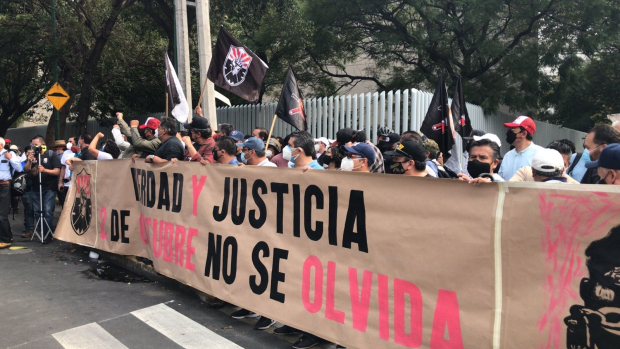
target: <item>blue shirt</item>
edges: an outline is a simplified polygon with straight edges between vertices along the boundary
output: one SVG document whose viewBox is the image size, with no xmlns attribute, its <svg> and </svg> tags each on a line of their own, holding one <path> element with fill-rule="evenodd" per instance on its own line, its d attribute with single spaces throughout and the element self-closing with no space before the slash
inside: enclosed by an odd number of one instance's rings
<svg viewBox="0 0 620 349">
<path fill-rule="evenodd" d="M 314 160 L 307 165 L 310 169 L 319 170 L 326 170 L 322 167 L 324 166 L 319 165 L 317 161 L 315 160 Z M 292 162 L 291 168 L 294 168 L 295 166 L 294 162 L 293 164 Z"/>
<path fill-rule="evenodd" d="M 579 182 L 581 181 L 587 169 L 585 168 L 585 164 L 590 161 L 589 153 L 586 151 L 584 151 L 578 162 L 576 164 L 572 170 L 572 172 L 567 174 L 572 177 L 574 179 Z M 573 154 L 570 161 L 571 165 L 576 157 L 577 153 L 576 153 L 574 154 Z"/>
<path fill-rule="evenodd" d="M 6 181 L 12 179 L 12 173 L 16 171 L 19 172 L 23 172 L 22 166 L 17 156 L 14 152 L 9 152 L 12 156 L 10 160 L 5 157 L 6 150 L 3 149 L 0 153 L 0 181 Z"/>
<path fill-rule="evenodd" d="M 229 162 L 226 164 L 233 165 L 238 165 L 239 163 L 236 157 L 232 157 L 234 158 Z"/>
<path fill-rule="evenodd" d="M 502 161 L 500 170 L 498 174 L 505 180 L 510 180 L 520 168 L 526 166 L 530 166 L 533 158 L 537 151 L 544 148 L 537 145 L 532 142 L 529 147 L 518 153 L 515 148 L 507 153 L 506 153 Z"/>
</svg>

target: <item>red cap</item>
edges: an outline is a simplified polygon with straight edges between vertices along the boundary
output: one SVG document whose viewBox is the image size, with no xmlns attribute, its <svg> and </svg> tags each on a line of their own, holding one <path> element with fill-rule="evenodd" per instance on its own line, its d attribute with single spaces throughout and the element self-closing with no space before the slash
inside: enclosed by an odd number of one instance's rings
<svg viewBox="0 0 620 349">
<path fill-rule="evenodd" d="M 5 143 L 11 144 L 12 143 L 10 139 L 5 139 Z"/>
<path fill-rule="evenodd" d="M 160 123 L 160 120 L 152 117 L 149 117 L 144 125 L 140 125 L 139 128 L 142 129 L 146 128 L 147 127 L 152 129 L 155 130 L 159 127 Z"/>
<path fill-rule="evenodd" d="M 524 128 L 527 132 L 533 135 L 534 134 L 536 130 L 536 126 L 534 121 L 529 117 L 525 116 L 519 116 L 514 122 L 510 123 L 504 123 L 504 126 L 508 128 L 515 128 L 520 127 Z"/>
</svg>

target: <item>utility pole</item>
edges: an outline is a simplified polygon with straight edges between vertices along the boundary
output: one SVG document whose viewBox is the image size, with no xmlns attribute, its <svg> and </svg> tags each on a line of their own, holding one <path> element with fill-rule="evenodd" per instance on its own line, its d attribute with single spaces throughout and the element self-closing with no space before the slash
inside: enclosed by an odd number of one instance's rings
<svg viewBox="0 0 620 349">
<path fill-rule="evenodd" d="M 208 0 L 196 0 L 196 12 L 198 36 L 199 63 L 200 69 L 200 86 L 202 86 L 207 78 L 207 73 L 212 57 L 211 40 L 209 11 L 210 5 Z M 216 106 L 214 85 L 211 81 L 207 81 L 202 104 L 203 115 L 208 119 L 213 128 L 217 128 Z"/>
<path fill-rule="evenodd" d="M 57 37 L 55 9 L 56 5 L 56 0 L 52 0 L 51 9 L 52 32 L 53 36 L 54 56 L 52 66 L 53 79 L 54 83 L 58 82 L 58 58 L 56 53 L 57 49 Z M 59 111 L 53 108 L 53 113 L 55 129 L 55 140 L 58 140 L 60 138 L 59 121 Z"/>
<path fill-rule="evenodd" d="M 177 72 L 180 84 L 184 91 L 191 112 L 192 108 L 191 83 L 190 70 L 189 47 L 187 11 L 187 0 L 174 0 L 175 18 L 175 32 L 176 54 Z M 190 112 L 190 119 L 192 113 Z"/>
</svg>

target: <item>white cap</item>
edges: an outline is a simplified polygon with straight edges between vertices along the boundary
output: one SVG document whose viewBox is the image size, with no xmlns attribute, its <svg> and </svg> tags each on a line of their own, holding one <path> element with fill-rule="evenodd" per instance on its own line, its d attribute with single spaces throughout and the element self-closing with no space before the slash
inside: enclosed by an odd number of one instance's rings
<svg viewBox="0 0 620 349">
<path fill-rule="evenodd" d="M 483 139 L 487 139 L 495 143 L 500 147 L 501 147 L 501 142 L 498 136 L 494 134 L 488 133 L 487 133 L 482 136 L 473 136 L 474 141 L 478 141 Z"/>
<path fill-rule="evenodd" d="M 537 151 L 532 160 L 531 167 L 535 170 L 545 173 L 551 173 L 563 170 L 564 166 L 564 161 L 561 154 L 557 150 L 544 148 Z"/>
<path fill-rule="evenodd" d="M 332 142 L 331 142 L 325 137 L 321 137 L 319 138 L 314 140 L 315 143 L 319 142 L 324 144 L 327 147 L 325 148 L 329 148 Z"/>
</svg>

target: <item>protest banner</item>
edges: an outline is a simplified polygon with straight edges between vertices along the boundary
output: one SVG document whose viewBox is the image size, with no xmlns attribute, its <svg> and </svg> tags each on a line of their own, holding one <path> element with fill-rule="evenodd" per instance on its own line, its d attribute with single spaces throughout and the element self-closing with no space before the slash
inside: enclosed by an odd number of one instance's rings
<svg viewBox="0 0 620 349">
<path fill-rule="evenodd" d="M 620 253 L 607 250 L 593 253 L 616 256 L 602 259 L 608 270 L 593 276 L 586 268 L 586 248 L 620 224 L 620 190 L 597 185 L 598 193 L 587 192 L 595 186 L 568 186 L 519 183 L 475 186 L 456 181 L 329 171 L 300 171 L 290 169 L 184 163 L 149 164 L 120 160 L 76 163 L 70 191 L 55 234 L 56 238 L 114 253 L 150 258 L 156 271 L 226 301 L 351 348 L 561 348 L 574 342 L 587 349 L 583 341 L 597 340 L 598 348 L 615 347 L 614 309 L 620 309 L 617 301 Z M 605 320 L 602 327 L 583 319 L 598 317 Z M 586 279 L 587 299 L 578 297 Z"/>
</svg>

